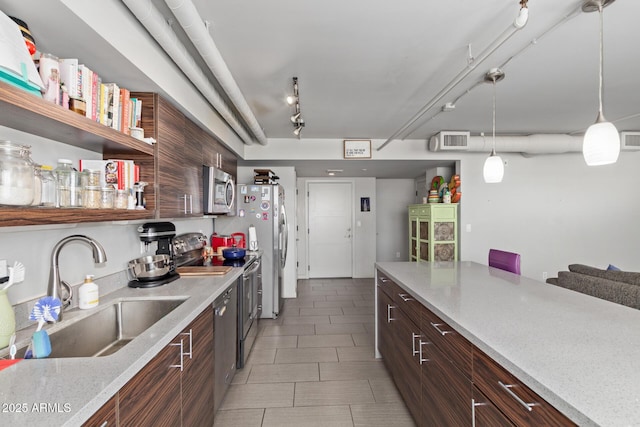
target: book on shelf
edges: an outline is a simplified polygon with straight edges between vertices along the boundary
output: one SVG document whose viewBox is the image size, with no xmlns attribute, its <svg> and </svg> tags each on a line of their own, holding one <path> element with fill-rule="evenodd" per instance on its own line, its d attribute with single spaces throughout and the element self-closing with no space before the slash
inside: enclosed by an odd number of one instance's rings
<svg viewBox="0 0 640 427">
<path fill-rule="evenodd" d="M 79 171 L 90 170 L 98 170 L 101 172 L 100 177 L 100 183 L 102 187 L 111 185 L 118 189 L 118 162 L 110 160 L 79 159 Z"/>
<path fill-rule="evenodd" d="M 130 91 L 125 88 L 120 88 L 120 95 L 121 119 L 120 128 L 121 132 L 127 135 L 130 135 L 130 123 L 131 121 L 130 116 L 131 112 Z"/>
<path fill-rule="evenodd" d="M 134 127 L 141 127 L 142 106 L 142 99 L 138 99 L 136 100 L 135 109 Z"/>
<path fill-rule="evenodd" d="M 100 92 L 101 78 L 96 72 L 92 72 L 92 87 L 91 91 L 92 95 L 91 112 L 91 118 L 93 121 L 100 122 L 99 112 Z"/>
<path fill-rule="evenodd" d="M 93 72 L 90 68 L 83 64 L 78 64 L 79 72 L 81 76 L 81 89 L 80 96 L 85 102 L 85 117 L 92 119 L 93 92 Z"/>
<path fill-rule="evenodd" d="M 109 99 L 108 94 L 108 88 L 104 83 L 100 83 L 99 87 L 98 108 L 98 117 L 97 121 L 103 125 L 107 125 L 107 111 Z"/>
<path fill-rule="evenodd" d="M 104 101 L 105 113 L 105 122 L 104 124 L 114 129 L 119 130 L 119 110 L 120 94 L 120 90 L 119 86 L 115 83 L 103 83 L 106 89 L 104 93 L 107 99 Z"/>
<path fill-rule="evenodd" d="M 135 176 L 136 172 L 135 169 L 135 164 L 133 160 L 123 159 L 109 159 L 110 161 L 115 162 L 117 166 L 118 184 L 117 189 L 133 189 L 135 182 Z"/>
<path fill-rule="evenodd" d="M 60 78 L 61 82 L 65 87 L 70 98 L 78 98 L 79 96 L 78 68 L 79 66 L 77 58 L 63 58 L 59 60 L 60 64 Z"/>
</svg>

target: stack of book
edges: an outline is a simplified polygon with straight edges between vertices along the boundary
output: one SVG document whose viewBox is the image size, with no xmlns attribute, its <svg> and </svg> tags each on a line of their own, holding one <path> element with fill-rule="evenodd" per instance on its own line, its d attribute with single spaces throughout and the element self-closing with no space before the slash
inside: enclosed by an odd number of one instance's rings
<svg viewBox="0 0 640 427">
<path fill-rule="evenodd" d="M 254 177 L 254 184 L 258 185 L 259 184 L 276 184 L 279 177 L 275 175 L 273 171 L 266 169 L 254 169 L 255 176 Z"/>
</svg>

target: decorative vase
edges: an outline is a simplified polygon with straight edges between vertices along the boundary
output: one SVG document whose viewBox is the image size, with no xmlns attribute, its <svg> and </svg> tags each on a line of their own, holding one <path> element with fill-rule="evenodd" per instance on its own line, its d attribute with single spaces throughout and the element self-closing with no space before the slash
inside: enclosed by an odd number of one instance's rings
<svg viewBox="0 0 640 427">
<path fill-rule="evenodd" d="M 9 344 L 11 336 L 15 333 L 15 327 L 16 327 L 14 310 L 9 301 L 6 290 L 0 292 L 0 349 L 7 347 Z"/>
</svg>

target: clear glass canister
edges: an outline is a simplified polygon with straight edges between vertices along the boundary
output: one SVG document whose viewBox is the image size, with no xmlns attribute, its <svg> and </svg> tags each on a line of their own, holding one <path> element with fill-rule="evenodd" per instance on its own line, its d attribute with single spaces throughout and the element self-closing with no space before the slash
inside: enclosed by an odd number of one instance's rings
<svg viewBox="0 0 640 427">
<path fill-rule="evenodd" d="M 59 159 L 54 173 L 56 177 L 57 187 L 57 199 L 56 206 L 65 208 L 68 207 L 82 207 L 82 174 L 72 167 L 72 161 L 67 159 Z"/>
<path fill-rule="evenodd" d="M 100 171 L 98 170 L 94 170 L 84 169 L 82 178 L 84 187 L 89 186 L 99 186 L 101 185 L 100 178 Z"/>
<path fill-rule="evenodd" d="M 56 203 L 56 180 L 54 175 L 52 166 L 47 165 L 40 166 L 41 194 L 40 206 L 49 207 L 54 207 Z"/>
<path fill-rule="evenodd" d="M 102 187 L 101 192 L 101 208 L 106 209 L 113 209 L 115 204 L 115 188 L 111 186 L 105 186 L 107 187 Z"/>
<path fill-rule="evenodd" d="M 91 209 L 96 209 L 101 208 L 101 187 L 97 186 L 86 186 L 83 190 L 82 203 L 83 201 L 83 207 Z"/>
<path fill-rule="evenodd" d="M 23 206 L 31 205 L 34 199 L 35 173 L 34 165 L 30 158 L 30 147 L 16 144 L 6 141 L 0 141 L 0 205 Z"/>
<path fill-rule="evenodd" d="M 115 208 L 118 209 L 127 209 L 128 205 L 128 191 L 126 190 L 120 189 L 116 191 L 115 202 Z"/>
</svg>

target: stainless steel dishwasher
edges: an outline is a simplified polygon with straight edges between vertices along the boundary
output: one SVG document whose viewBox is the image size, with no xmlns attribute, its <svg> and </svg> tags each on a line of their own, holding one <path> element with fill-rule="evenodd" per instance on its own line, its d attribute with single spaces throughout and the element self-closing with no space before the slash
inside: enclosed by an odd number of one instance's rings
<svg viewBox="0 0 640 427">
<path fill-rule="evenodd" d="M 214 313 L 214 411 L 218 410 L 236 371 L 237 326 L 238 313 L 237 310 L 237 283 L 234 283 L 221 294 L 213 303 Z"/>
</svg>

